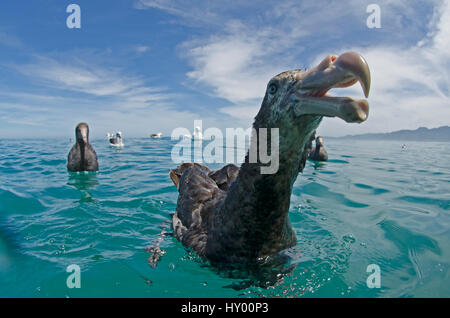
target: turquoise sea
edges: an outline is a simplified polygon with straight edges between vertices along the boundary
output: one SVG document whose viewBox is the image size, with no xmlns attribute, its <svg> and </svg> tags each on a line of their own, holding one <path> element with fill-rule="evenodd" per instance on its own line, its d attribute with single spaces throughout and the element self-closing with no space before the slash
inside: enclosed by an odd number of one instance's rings
<svg viewBox="0 0 450 318">
<path fill-rule="evenodd" d="M 110 148 L 105 140 L 92 140 L 99 157 L 100 169 L 98 173 L 85 175 L 69 174 L 66 169 L 66 157 L 71 145 L 67 139 L 0 140 L 0 297 L 299 297 L 450 297 L 450 143 L 408 142 L 407 149 L 402 149 L 400 141 L 369 141 L 325 140 L 330 161 L 320 164 L 309 162 L 295 184 L 291 199 L 290 218 L 299 242 L 290 252 L 295 269 L 277 285 L 267 288 L 252 286 L 238 290 L 229 287 L 240 283 L 239 279 L 229 278 L 207 265 L 170 235 L 160 236 L 163 230 L 170 232 L 170 214 L 176 210 L 177 192 L 168 175 L 168 170 L 177 166 L 171 161 L 170 153 L 174 143 L 171 139 L 125 139 L 125 147 L 121 150 Z M 73 263 L 81 267 L 81 289 L 69 289 L 66 284 L 67 276 L 66 268 Z M 160 247 L 166 251 L 156 268 L 149 267 L 147 247 L 162 238 Z M 380 267 L 380 288 L 369 288 L 366 283 L 368 277 L 367 266 L 374 263 Z"/>
</svg>

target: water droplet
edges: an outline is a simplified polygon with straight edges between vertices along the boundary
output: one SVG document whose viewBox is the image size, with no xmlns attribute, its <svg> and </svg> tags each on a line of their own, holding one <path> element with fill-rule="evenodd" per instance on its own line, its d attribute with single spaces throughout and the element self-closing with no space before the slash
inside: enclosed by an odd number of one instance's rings
<svg viewBox="0 0 450 318">
<path fill-rule="evenodd" d="M 353 244 L 356 240 L 353 236 L 354 235 L 351 234 L 343 236 L 343 240 L 347 243 Z"/>
</svg>

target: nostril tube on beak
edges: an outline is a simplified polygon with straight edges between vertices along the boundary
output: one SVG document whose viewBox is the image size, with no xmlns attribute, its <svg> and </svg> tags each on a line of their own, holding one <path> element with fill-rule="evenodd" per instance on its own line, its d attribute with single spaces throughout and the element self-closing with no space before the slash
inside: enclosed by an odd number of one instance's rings
<svg viewBox="0 0 450 318">
<path fill-rule="evenodd" d="M 317 66 L 317 70 L 324 70 L 330 66 L 338 57 L 337 55 L 331 55 L 333 54 L 329 55 Z"/>
</svg>

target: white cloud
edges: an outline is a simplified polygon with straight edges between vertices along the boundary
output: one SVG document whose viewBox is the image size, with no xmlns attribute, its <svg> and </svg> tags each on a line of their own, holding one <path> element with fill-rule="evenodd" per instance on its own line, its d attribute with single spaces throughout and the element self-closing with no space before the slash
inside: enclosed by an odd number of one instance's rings
<svg viewBox="0 0 450 318">
<path fill-rule="evenodd" d="M 265 85 L 275 71 L 276 66 L 268 66 L 263 64 L 262 61 L 267 54 L 264 50 L 263 43 L 254 40 L 245 36 L 237 36 L 233 34 L 222 39 L 214 40 L 204 45 L 192 48 L 187 52 L 194 70 L 186 74 L 189 78 L 199 83 L 204 84 L 213 89 L 214 94 L 219 97 L 224 98 L 234 103 L 245 101 L 261 97 L 261 91 L 265 90 Z"/>
<path fill-rule="evenodd" d="M 232 125 L 245 127 L 250 125 L 259 108 L 268 79 L 285 70 L 310 66 L 328 54 L 356 50 L 365 56 L 372 70 L 371 113 L 368 121 L 361 125 L 349 125 L 339 120 L 325 119 L 321 127 L 321 134 L 338 135 L 443 125 L 449 123 L 449 89 L 450 15 L 448 1 L 431 0 L 426 4 L 422 1 L 378 1 L 382 10 L 382 30 L 369 30 L 365 27 L 367 5 L 373 1 L 352 0 L 345 3 L 333 1 L 263 0 L 242 0 L 238 2 L 227 2 L 215 0 L 192 3 L 188 0 L 136 0 L 135 8 L 163 10 L 175 16 L 174 21 L 190 26 L 194 32 L 179 47 L 180 56 L 186 59 L 191 68 L 186 74 L 188 86 L 201 88 L 204 93 L 229 102 L 215 118 L 208 118 L 205 124 L 223 127 L 227 115 L 235 117 Z M 59 125 L 72 134 L 74 121 L 90 119 L 100 131 L 122 124 L 130 133 L 138 135 L 147 129 L 149 133 L 157 131 L 170 132 L 173 127 L 192 125 L 192 121 L 201 117 L 190 111 L 179 112 L 171 109 L 180 97 L 170 92 L 169 88 L 150 85 L 143 75 L 132 74 L 124 68 L 107 66 L 116 64 L 99 56 L 95 58 L 67 58 L 70 54 L 35 57 L 31 63 L 13 66 L 34 84 L 32 90 L 24 89 L 20 92 L 11 92 L 6 88 L 0 90 L 0 117 L 20 121 L 19 115 L 2 110 L 14 103 L 28 108 L 22 121 L 32 124 Z M 126 48 L 127 54 L 136 55 L 148 52 L 150 48 L 141 44 Z M 333 90 L 338 95 L 363 96 L 360 88 L 354 87 L 343 90 Z M 6 37 L 0 30 L 0 42 L 14 44 L 15 37 Z M 59 107 L 65 111 L 55 111 Z"/>
<path fill-rule="evenodd" d="M 177 17 L 176 22 L 191 26 L 209 26 L 213 25 L 221 27 L 223 21 L 231 18 L 238 12 L 243 11 L 247 8 L 254 8 L 256 2 L 253 0 L 228 1 L 214 0 L 203 1 L 181 0 L 136 0 L 134 3 L 134 7 L 138 9 L 157 9 L 165 11 Z"/>
<path fill-rule="evenodd" d="M 361 125 L 349 125 L 337 119 L 325 119 L 320 130 L 323 134 L 336 135 L 394 130 L 422 126 L 434 127 L 449 124 L 449 89 L 450 15 L 448 1 L 429 1 L 426 6 L 422 1 L 379 1 L 382 11 L 382 30 L 368 30 L 365 25 L 367 15 L 366 8 L 370 1 L 354 1 L 346 2 L 344 11 L 341 2 L 294 1 L 274 2 L 269 1 L 257 2 L 255 6 L 260 8 L 253 15 L 229 18 L 231 10 L 228 4 L 221 7 L 214 1 L 192 8 L 183 0 L 164 1 L 140 0 L 141 8 L 149 7 L 161 9 L 185 19 L 194 19 L 200 9 L 207 13 L 207 17 L 214 16 L 221 27 L 212 29 L 213 35 L 194 38 L 181 45 L 182 55 L 187 57 L 192 69 L 187 75 L 188 79 L 204 87 L 209 94 L 229 101 L 231 105 L 223 107 L 221 111 L 238 119 L 247 120 L 249 124 L 259 108 L 266 84 L 271 77 L 285 70 L 313 65 L 328 54 L 356 50 L 366 57 L 372 70 L 372 89 L 370 98 L 371 110 L 369 120 Z M 350 94 L 355 97 L 362 96 L 361 88 L 354 88 L 332 92 L 338 95 Z M 209 19 L 195 21 L 201 24 L 208 23 Z M 249 2 L 243 1 L 239 6 L 246 6 Z M 315 60 L 310 60 L 312 56 L 316 56 Z"/>
<path fill-rule="evenodd" d="M 34 63 L 22 65 L 15 65 L 14 68 L 34 81 L 59 89 L 79 92 L 97 96 L 131 96 L 134 91 L 138 95 L 146 94 L 159 90 L 156 88 L 146 88 L 143 80 L 136 76 L 128 76 L 113 68 L 104 68 L 82 61 L 76 59 L 61 61 L 52 58 L 39 56 Z"/>
<path fill-rule="evenodd" d="M 96 62 L 89 62 L 89 58 L 82 59 L 70 58 L 71 53 L 67 53 L 65 59 L 46 56 L 34 57 L 32 63 L 8 66 L 23 75 L 29 80 L 32 86 L 23 86 L 21 91 L 11 90 L 6 87 L 0 89 L 0 115 L 8 126 L 2 135 L 13 137 L 23 136 L 23 126 L 31 126 L 33 134 L 40 135 L 50 135 L 60 132 L 72 136 L 75 123 L 86 121 L 91 125 L 93 137 L 103 137 L 108 130 L 121 129 L 129 136 L 140 136 L 159 131 L 169 134 L 172 128 L 184 123 L 187 127 L 191 126 L 194 120 L 200 118 L 196 114 L 188 111 L 178 111 L 173 109 L 175 99 L 180 97 L 175 94 L 169 93 L 166 87 L 148 85 L 144 79 L 138 76 L 117 68 L 100 65 Z M 98 60 L 93 55 L 90 60 Z"/>
<path fill-rule="evenodd" d="M 114 67 L 109 67 L 88 61 L 88 58 L 81 60 L 67 58 L 72 54 L 65 54 L 65 59 L 43 56 L 34 58 L 32 63 L 9 66 L 24 76 L 32 83 L 31 87 L 24 85 L 20 91 L 12 90 L 7 87 L 0 87 L 0 117 L 4 123 L 2 127 L 2 137 L 54 136 L 58 135 L 72 136 L 75 125 L 82 121 L 88 122 L 91 128 L 91 137 L 96 138 L 103 138 L 107 131 L 121 129 L 127 137 L 137 136 L 142 137 L 158 131 L 169 137 L 173 128 L 181 126 L 193 130 L 194 120 L 202 119 L 205 126 L 219 126 L 224 123 L 206 116 L 201 116 L 189 110 L 182 111 L 174 109 L 176 99 L 182 99 L 177 94 L 169 93 L 167 87 L 147 85 L 143 78 Z M 90 60 L 98 60 L 93 55 Z"/>
<path fill-rule="evenodd" d="M 0 90 L 0 117 L 2 121 L 2 136 L 8 138 L 39 136 L 61 136 L 72 137 L 75 125 L 79 122 L 86 121 L 90 125 L 92 138 L 104 138 L 106 132 L 119 129 L 123 131 L 126 137 L 138 137 L 147 136 L 151 133 L 162 132 L 169 137 L 173 128 L 181 126 L 193 130 L 194 120 L 203 119 L 205 127 L 218 127 L 222 124 L 214 118 L 204 117 L 188 110 L 184 111 L 174 110 L 170 103 L 157 101 L 135 101 L 139 105 L 144 104 L 148 107 L 135 107 L 131 109 L 125 105 L 121 98 L 93 98 L 87 95 L 64 96 L 59 94 L 8 92 Z M 25 130 L 24 126 L 29 126 Z"/>
<path fill-rule="evenodd" d="M 371 95 L 369 99 L 371 107 L 369 120 L 361 126 L 352 127 L 335 119 L 326 119 L 320 130 L 322 135 L 345 134 L 390 131 L 402 129 L 414 129 L 420 126 L 431 127 L 437 127 L 450 124 L 449 120 L 450 116 L 450 25 L 448 17 L 450 16 L 450 2 L 446 1 L 436 8 L 437 17 L 429 27 L 435 31 L 427 38 L 417 44 L 407 48 L 402 48 L 395 46 L 379 46 L 364 48 L 348 48 L 350 49 L 360 51 L 366 58 L 371 67 L 372 77 L 372 84 Z M 348 94 L 352 96 L 360 94 L 361 90 L 356 86 L 343 91 L 333 90 L 334 93 L 341 95 Z"/>
<path fill-rule="evenodd" d="M 142 54 L 149 51 L 150 49 L 150 47 L 148 46 L 142 45 L 138 45 L 134 47 L 134 49 L 138 54 Z"/>
</svg>

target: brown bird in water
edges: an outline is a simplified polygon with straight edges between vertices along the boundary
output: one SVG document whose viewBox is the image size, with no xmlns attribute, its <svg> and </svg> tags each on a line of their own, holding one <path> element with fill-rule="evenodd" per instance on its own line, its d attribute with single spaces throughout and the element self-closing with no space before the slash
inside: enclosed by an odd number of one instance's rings
<svg viewBox="0 0 450 318">
<path fill-rule="evenodd" d="M 170 176 L 179 191 L 177 207 L 172 222 L 175 237 L 202 257 L 214 264 L 248 264 L 271 255 L 296 244 L 296 236 L 289 220 L 288 214 L 292 189 L 298 174 L 303 168 L 311 147 L 312 137 L 323 117 L 338 117 L 349 123 L 361 123 L 367 119 L 369 108 L 367 100 L 357 100 L 347 97 L 331 97 L 326 94 L 331 88 L 351 86 L 359 81 L 367 98 L 370 88 L 370 72 L 367 64 L 363 57 L 353 52 L 348 52 L 339 56 L 329 55 L 317 66 L 309 70 L 294 70 L 283 72 L 270 80 L 259 112 L 256 117 L 253 126 L 256 130 L 256 135 L 251 138 L 259 137 L 259 128 L 279 128 L 279 170 L 273 174 L 261 174 L 261 167 L 268 167 L 265 163 L 258 162 L 254 163 L 249 161 L 249 153 L 258 153 L 259 142 L 252 142 L 244 163 L 239 167 L 228 165 L 217 171 L 213 171 L 202 165 L 195 163 L 185 163 L 170 172 Z"/>
<path fill-rule="evenodd" d="M 76 141 L 75 145 L 72 148 L 68 155 L 67 165 L 67 169 L 72 172 L 89 171 L 98 171 L 98 162 L 97 155 L 93 147 L 89 142 L 89 126 L 85 123 L 79 123 L 75 129 Z"/>
<path fill-rule="evenodd" d="M 328 155 L 324 147 L 323 137 L 319 136 L 318 138 L 317 136 L 315 143 L 315 147 L 313 147 L 308 157 L 308 159 L 315 161 L 327 161 L 328 159 Z"/>
</svg>

